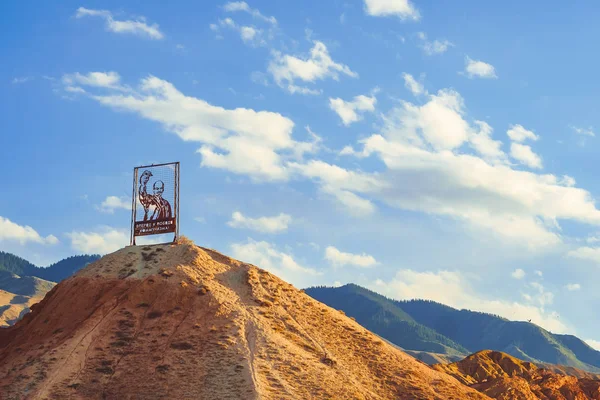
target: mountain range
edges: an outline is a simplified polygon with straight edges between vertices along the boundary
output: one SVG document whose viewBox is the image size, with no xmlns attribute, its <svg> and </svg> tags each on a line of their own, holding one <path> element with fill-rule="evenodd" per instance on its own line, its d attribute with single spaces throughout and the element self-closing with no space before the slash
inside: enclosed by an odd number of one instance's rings
<svg viewBox="0 0 600 400">
<path fill-rule="evenodd" d="M 427 362 L 435 362 L 437 358 L 431 357 L 431 353 L 440 354 L 450 360 L 454 360 L 482 350 L 496 350 L 542 366 L 546 363 L 568 366 L 595 373 L 600 373 L 600 353 L 575 336 L 571 335 L 554 334 L 532 323 L 508 320 L 499 316 L 467 310 L 458 310 L 448 306 L 427 300 L 396 301 L 354 284 L 338 287 L 314 287 L 305 289 L 306 293 L 317 300 L 342 311 L 373 332 L 403 349 L 413 351 L 413 355 Z"/>
<path fill-rule="evenodd" d="M 82 255 L 72 256 L 59 261 L 47 267 L 39 267 L 22 258 L 10 253 L 0 251 L 0 271 L 6 271 L 21 276 L 30 276 L 54 282 L 58 282 L 69 277 L 88 264 L 95 261 L 101 257 L 98 255 Z"/>
</svg>

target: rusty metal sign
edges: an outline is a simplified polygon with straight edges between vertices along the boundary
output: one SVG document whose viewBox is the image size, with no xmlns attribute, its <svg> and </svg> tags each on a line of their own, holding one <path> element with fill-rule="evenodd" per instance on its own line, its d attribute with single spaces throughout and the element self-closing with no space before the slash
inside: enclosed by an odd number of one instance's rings
<svg viewBox="0 0 600 400">
<path fill-rule="evenodd" d="M 173 242 L 178 238 L 179 228 L 179 162 L 142 166 L 134 168 L 133 192 L 132 201 L 131 244 L 135 245 L 135 237 L 169 233 L 174 233 Z"/>
</svg>

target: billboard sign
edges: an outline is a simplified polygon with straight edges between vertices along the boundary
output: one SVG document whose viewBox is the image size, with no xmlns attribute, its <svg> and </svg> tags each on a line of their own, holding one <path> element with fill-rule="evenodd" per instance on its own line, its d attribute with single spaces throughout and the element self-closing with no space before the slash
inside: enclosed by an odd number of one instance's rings
<svg viewBox="0 0 600 400">
<path fill-rule="evenodd" d="M 169 233 L 174 233 L 174 240 L 178 237 L 179 217 L 179 162 L 136 167 L 134 171 L 131 232 L 131 244 L 135 246 L 135 237 Z"/>
</svg>

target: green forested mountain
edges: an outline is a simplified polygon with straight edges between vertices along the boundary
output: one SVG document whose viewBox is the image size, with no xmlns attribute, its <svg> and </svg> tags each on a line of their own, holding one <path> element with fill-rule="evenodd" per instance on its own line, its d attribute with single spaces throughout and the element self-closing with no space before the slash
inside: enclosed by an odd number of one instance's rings
<svg viewBox="0 0 600 400">
<path fill-rule="evenodd" d="M 36 268 L 35 266 L 26 260 L 12 254 L 0 251 L 0 271 L 5 271 L 10 272 L 17 275 L 27 275 L 24 271 L 30 271 Z"/>
<path fill-rule="evenodd" d="M 349 316 L 355 318 L 357 322 L 378 335 L 403 348 L 412 350 L 425 351 L 444 354 L 465 356 L 469 354 L 466 348 L 432 329 L 415 321 L 411 316 L 395 304 L 395 302 L 380 295 L 356 285 L 349 284 L 338 288 L 318 287 L 309 288 L 305 290 L 310 296 L 334 308 L 342 310 Z"/>
<path fill-rule="evenodd" d="M 0 271 L 6 271 L 22 277 L 27 276 L 37 277 L 49 281 L 58 282 L 70 276 L 74 273 L 88 264 L 95 261 L 101 257 L 98 255 L 81 255 L 69 257 L 47 267 L 38 267 L 34 265 L 26 260 L 12 254 L 4 252 L 0 252 Z"/>
<path fill-rule="evenodd" d="M 600 369 L 600 353 L 575 336 L 553 334 L 532 323 L 513 321 L 494 315 L 466 310 L 458 310 L 448 306 L 431 301 L 421 300 L 399 301 L 392 300 L 354 284 L 350 284 L 338 288 L 320 287 L 305 289 L 306 293 L 314 298 L 355 318 L 361 325 L 402 348 L 436 353 L 449 354 L 456 352 L 467 354 L 487 349 L 501 351 L 527 361 L 566 365 L 598 373 Z"/>
</svg>

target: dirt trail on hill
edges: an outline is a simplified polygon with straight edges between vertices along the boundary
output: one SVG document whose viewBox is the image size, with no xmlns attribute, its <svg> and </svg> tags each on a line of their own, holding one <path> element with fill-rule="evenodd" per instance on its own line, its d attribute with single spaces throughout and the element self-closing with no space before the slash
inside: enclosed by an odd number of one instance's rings
<svg viewBox="0 0 600 400">
<path fill-rule="evenodd" d="M 381 399 L 484 399 L 488 397 L 459 383 L 455 378 L 432 369 L 383 341 L 340 312 L 319 303 L 291 285 L 261 269 L 187 242 L 174 245 L 128 247 L 100 259 L 58 285 L 15 326 L 0 330 L 0 391 L 2 399 Z"/>
</svg>

